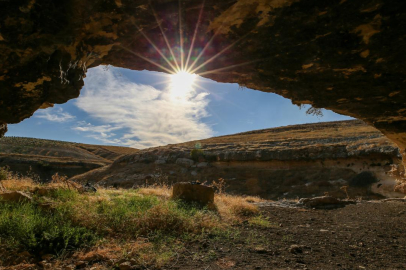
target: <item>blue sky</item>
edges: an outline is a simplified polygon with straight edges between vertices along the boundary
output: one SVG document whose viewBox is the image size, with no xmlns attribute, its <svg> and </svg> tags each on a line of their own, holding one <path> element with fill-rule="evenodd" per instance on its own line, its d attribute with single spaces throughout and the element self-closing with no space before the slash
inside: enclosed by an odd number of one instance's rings
<svg viewBox="0 0 406 270">
<path fill-rule="evenodd" d="M 170 76 L 162 73 L 146 71 L 134 71 L 118 68 L 101 66 L 89 70 L 80 97 L 61 105 L 56 105 L 52 108 L 37 111 L 32 117 L 18 124 L 9 125 L 8 136 L 19 136 L 97 144 L 119 145 L 141 148 L 180 142 L 253 130 L 297 124 L 352 119 L 324 109 L 322 118 L 305 114 L 308 106 L 301 109 L 289 100 L 275 94 L 239 88 L 237 84 L 218 83 L 197 76 L 195 85 L 180 94 L 172 88 Z"/>
</svg>

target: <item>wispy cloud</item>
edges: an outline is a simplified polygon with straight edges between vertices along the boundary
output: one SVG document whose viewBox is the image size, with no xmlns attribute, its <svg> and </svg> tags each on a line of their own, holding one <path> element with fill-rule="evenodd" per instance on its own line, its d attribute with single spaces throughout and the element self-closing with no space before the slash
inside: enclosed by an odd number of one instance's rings
<svg viewBox="0 0 406 270">
<path fill-rule="evenodd" d="M 35 114 L 35 117 L 45 119 L 49 121 L 63 123 L 63 122 L 67 122 L 72 120 L 76 117 L 66 112 L 64 112 L 62 108 L 46 108 L 48 109 L 40 110 Z"/>
<path fill-rule="evenodd" d="M 91 137 L 107 143 L 112 143 L 142 148 L 194 140 L 209 137 L 213 135 L 211 128 L 200 120 L 208 115 L 206 108 L 208 101 L 206 93 L 198 93 L 192 90 L 183 99 L 177 99 L 167 90 L 159 90 L 151 86 L 134 83 L 116 75 L 113 69 L 106 71 L 99 67 L 88 71 L 84 89 L 76 102 L 76 106 L 103 123 L 102 125 L 94 125 L 87 123 L 81 123 L 73 129 L 82 132 L 86 132 Z"/>
</svg>

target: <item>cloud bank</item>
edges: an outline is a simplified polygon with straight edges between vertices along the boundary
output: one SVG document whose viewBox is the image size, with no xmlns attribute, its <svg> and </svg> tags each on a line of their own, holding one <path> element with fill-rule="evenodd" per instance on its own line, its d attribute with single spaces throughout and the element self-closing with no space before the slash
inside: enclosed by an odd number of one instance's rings
<svg viewBox="0 0 406 270">
<path fill-rule="evenodd" d="M 35 115 L 35 117 L 45 119 L 52 122 L 57 122 L 61 123 L 70 121 L 76 118 L 72 115 L 66 112 L 64 112 L 62 108 L 49 108 L 45 110 L 39 110 Z"/>
<path fill-rule="evenodd" d="M 76 106 L 104 124 L 94 125 L 90 123 L 79 122 L 74 130 L 87 133 L 91 137 L 106 143 L 111 143 L 130 146 L 137 148 L 144 148 L 206 138 L 213 135 L 211 128 L 206 124 L 201 122 L 203 118 L 208 116 L 206 109 L 208 102 L 207 93 L 197 93 L 193 89 L 183 98 L 174 98 L 170 90 L 159 90 L 151 86 L 137 84 L 115 74 L 114 69 L 104 70 L 99 66 L 88 71 L 85 86 L 80 97 L 76 100 Z"/>
</svg>

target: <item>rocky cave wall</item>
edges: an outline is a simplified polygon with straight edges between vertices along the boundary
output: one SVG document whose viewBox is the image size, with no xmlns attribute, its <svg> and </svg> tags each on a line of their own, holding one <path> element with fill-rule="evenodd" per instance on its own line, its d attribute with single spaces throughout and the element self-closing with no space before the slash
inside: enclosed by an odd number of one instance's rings
<svg viewBox="0 0 406 270">
<path fill-rule="evenodd" d="M 404 151 L 406 144 L 406 95 L 405 89 L 406 57 L 406 1 L 396 0 L 226 0 L 222 1 L 206 0 L 101 0 L 97 1 L 81 0 L 0 0 L 0 124 L 0 130 L 4 130 L 6 123 L 17 123 L 31 116 L 36 110 L 64 102 L 79 96 L 87 69 L 103 64 L 107 64 L 137 70 L 151 70 L 169 72 L 175 64 L 167 47 L 168 42 L 176 59 L 181 59 L 179 48 L 183 47 L 187 56 L 198 23 L 191 61 L 197 59 L 195 67 L 201 67 L 196 73 L 220 82 L 236 83 L 257 90 L 276 93 L 290 99 L 296 104 L 309 104 L 361 119 L 379 129 Z M 168 63 L 161 55 L 169 57 Z M 153 48 L 161 49 L 162 55 Z"/>
</svg>

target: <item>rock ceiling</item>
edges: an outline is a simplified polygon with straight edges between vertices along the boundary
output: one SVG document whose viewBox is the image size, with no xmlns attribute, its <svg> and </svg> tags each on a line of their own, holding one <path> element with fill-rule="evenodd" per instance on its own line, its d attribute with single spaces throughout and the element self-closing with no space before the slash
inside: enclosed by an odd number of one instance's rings
<svg viewBox="0 0 406 270">
<path fill-rule="evenodd" d="M 175 64 L 172 58 L 181 59 L 180 48 L 184 48 L 184 63 L 188 57 L 192 42 L 194 49 L 191 53 L 189 64 L 195 62 L 196 73 L 219 82 L 236 83 L 257 90 L 276 93 L 292 100 L 293 104 L 309 104 L 361 119 L 379 129 L 404 150 L 406 145 L 406 75 L 406 1 L 394 0 L 171 0 L 148 1 L 144 0 L 2 0 L 0 6 L 0 123 L 17 123 L 31 116 L 37 109 L 49 107 L 56 103 L 63 103 L 79 96 L 87 69 L 104 64 L 136 70 L 149 70 L 169 72 Z"/>
</svg>

